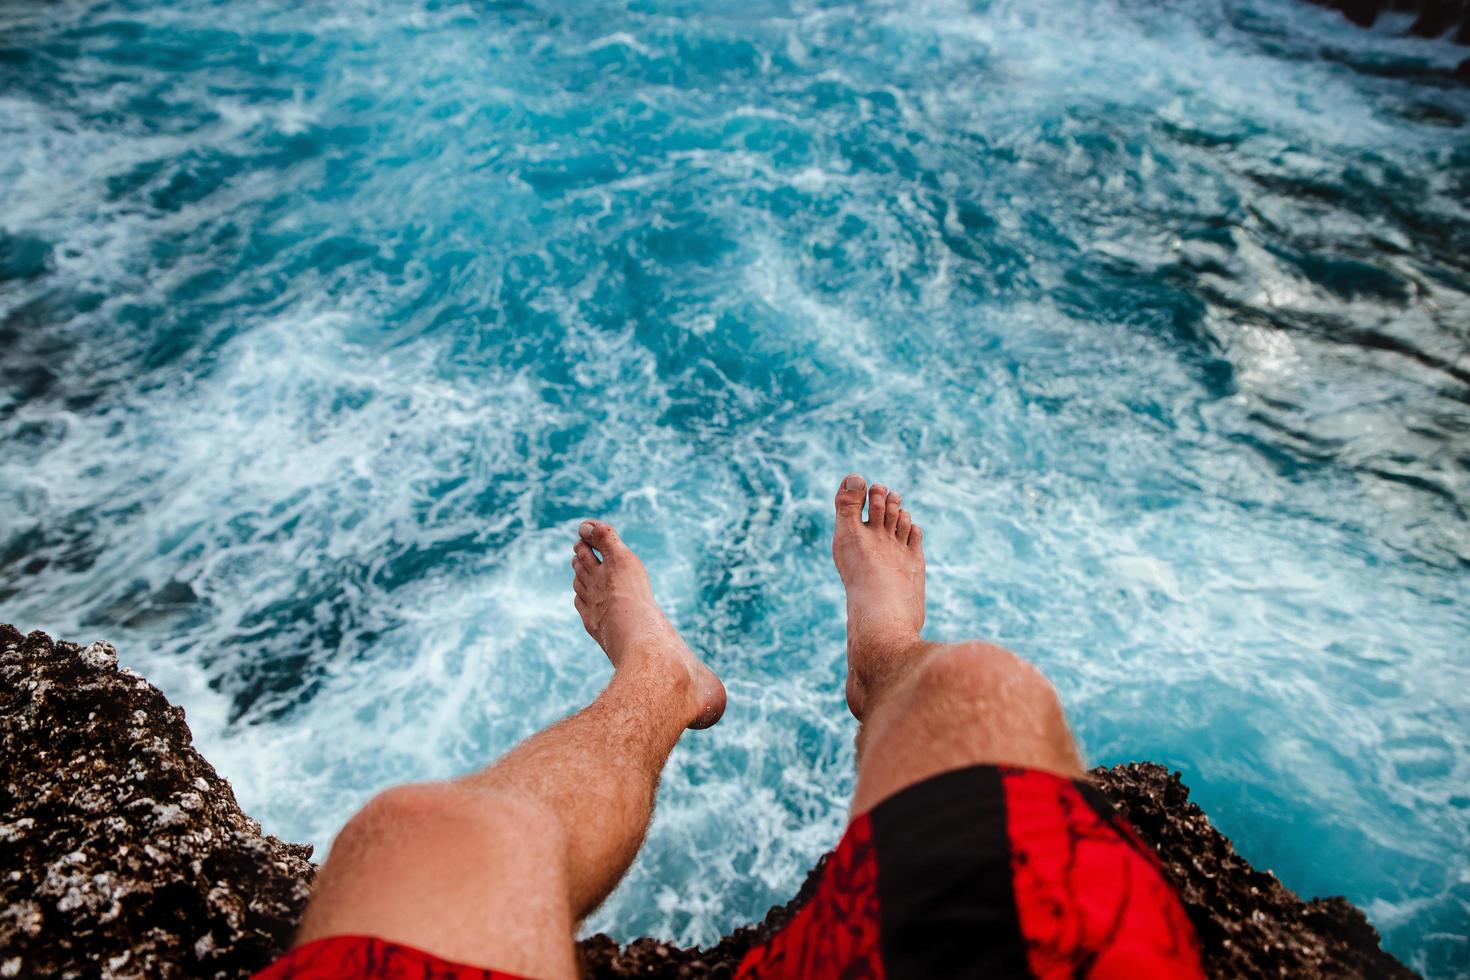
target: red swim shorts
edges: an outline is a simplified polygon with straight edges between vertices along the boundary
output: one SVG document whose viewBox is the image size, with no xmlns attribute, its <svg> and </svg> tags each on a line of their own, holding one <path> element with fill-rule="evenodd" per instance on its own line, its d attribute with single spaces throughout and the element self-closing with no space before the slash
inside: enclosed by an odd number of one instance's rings
<svg viewBox="0 0 1470 980">
<path fill-rule="evenodd" d="M 826 866 L 813 898 L 768 942 L 749 951 L 738 967 L 738 977 L 1043 978 L 1203 978 L 1197 942 L 1183 908 L 1156 858 L 1092 785 L 1029 769 L 977 766 L 944 773 L 902 791 L 853 822 Z M 300 947 L 257 976 L 256 980 L 319 980 L 349 978 L 460 980 L 510 975 L 447 962 L 416 949 L 367 937 L 332 937 Z"/>
</svg>

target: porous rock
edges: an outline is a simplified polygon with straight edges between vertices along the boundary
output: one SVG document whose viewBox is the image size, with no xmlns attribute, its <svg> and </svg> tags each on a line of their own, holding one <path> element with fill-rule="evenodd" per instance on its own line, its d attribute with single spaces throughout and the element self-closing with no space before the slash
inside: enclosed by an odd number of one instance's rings
<svg viewBox="0 0 1470 980">
<path fill-rule="evenodd" d="M 285 948 L 308 895 L 312 877 L 311 848 L 263 835 L 260 826 L 239 809 L 230 786 L 193 747 L 183 712 L 141 677 L 118 667 L 116 653 L 108 644 L 53 643 L 43 632 L 24 637 L 12 627 L 0 625 L 0 977 L 174 978 L 247 976 Z"/>
<path fill-rule="evenodd" d="M 305 903 L 314 871 L 310 846 L 282 843 L 239 810 L 230 787 L 194 749 L 182 710 L 133 672 L 118 668 L 115 651 L 102 642 L 82 647 L 0 625 L 0 977 L 248 977 L 285 949 Z M 1413 973 L 1380 948 L 1378 936 L 1361 912 L 1341 897 L 1304 902 L 1269 873 L 1253 869 L 1190 801 L 1178 774 L 1147 762 L 1093 771 L 1103 792 L 1155 850 L 1178 887 L 1201 940 L 1208 973 L 1214 977 L 1412 977 Z M 785 924 L 813 892 L 822 866 L 819 861 L 796 896 L 754 925 L 739 928 L 708 949 L 686 948 L 647 938 L 621 945 L 601 934 L 579 944 L 590 978 L 730 977 L 746 952 Z"/>
<path fill-rule="evenodd" d="M 1202 810 L 1188 799 L 1190 793 L 1178 774 L 1152 763 L 1135 763 L 1092 771 L 1092 776 L 1113 805 L 1156 852 L 1179 891 L 1202 945 L 1207 971 L 1213 977 L 1413 978 L 1415 974 L 1380 947 L 1380 937 L 1358 908 L 1340 896 L 1305 902 L 1269 872 L 1258 870 L 1236 852 L 1228 838 L 1213 827 Z"/>
</svg>

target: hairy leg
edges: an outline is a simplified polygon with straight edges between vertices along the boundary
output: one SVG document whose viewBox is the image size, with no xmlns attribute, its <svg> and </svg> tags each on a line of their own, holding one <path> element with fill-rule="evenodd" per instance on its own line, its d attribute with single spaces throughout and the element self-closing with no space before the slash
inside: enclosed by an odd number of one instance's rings
<svg viewBox="0 0 1470 980">
<path fill-rule="evenodd" d="M 1082 761 L 1053 688 L 1035 668 L 1005 649 L 981 642 L 942 644 L 924 642 L 919 635 L 925 619 L 923 535 L 897 494 L 876 483 L 870 490 L 857 474 L 847 477 L 837 495 L 833 557 L 848 593 L 848 705 L 861 724 L 858 739 L 858 779 L 852 809 L 858 815 L 902 789 L 946 770 L 983 763 L 1009 763 L 1073 776 L 1081 774 Z"/>
<path fill-rule="evenodd" d="M 449 960 L 541 977 L 576 977 L 574 927 L 608 895 L 636 855 L 651 816 L 658 779 L 670 751 L 686 728 L 712 726 L 724 711 L 725 690 L 713 673 L 695 658 L 656 605 L 643 564 L 607 524 L 584 523 L 573 561 L 576 605 L 586 627 L 614 663 L 613 681 L 590 706 L 525 741 L 483 771 L 453 781 L 396 787 L 376 797 L 341 831 L 319 876 L 295 943 L 299 945 L 332 935 L 372 935 L 421 948 Z"/>
</svg>

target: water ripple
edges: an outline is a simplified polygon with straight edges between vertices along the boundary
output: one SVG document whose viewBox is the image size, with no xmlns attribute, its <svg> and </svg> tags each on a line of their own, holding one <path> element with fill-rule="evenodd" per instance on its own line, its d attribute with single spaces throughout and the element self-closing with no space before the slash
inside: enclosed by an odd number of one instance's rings
<svg viewBox="0 0 1470 980">
<path fill-rule="evenodd" d="M 303 9 L 270 0 L 0 4 L 0 618 L 82 640 L 104 636 L 188 709 L 198 740 L 271 832 L 321 843 L 377 787 L 471 768 L 592 696 L 608 672 L 571 610 L 566 563 L 576 521 L 606 515 L 644 554 L 675 620 L 728 680 L 728 720 L 677 749 L 644 856 L 590 927 L 703 942 L 783 899 L 840 831 L 851 781 L 851 722 L 843 712 L 842 594 L 826 557 L 831 489 L 854 466 L 904 488 L 930 543 L 933 636 L 993 635 L 1054 675 L 1094 760 L 1156 759 L 1178 767 L 1240 850 L 1306 894 L 1344 893 L 1367 908 L 1393 950 L 1431 977 L 1470 972 L 1469 762 L 1470 390 L 1470 100 L 1442 80 L 1464 52 L 1291 1 L 809 4 L 410 2 Z"/>
</svg>

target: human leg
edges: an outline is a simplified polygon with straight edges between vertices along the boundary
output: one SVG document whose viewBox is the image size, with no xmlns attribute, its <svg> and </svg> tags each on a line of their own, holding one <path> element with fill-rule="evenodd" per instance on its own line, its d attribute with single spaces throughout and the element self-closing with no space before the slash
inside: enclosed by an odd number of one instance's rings
<svg viewBox="0 0 1470 980">
<path fill-rule="evenodd" d="M 857 815 L 902 789 L 942 772 L 968 765 L 1000 763 L 1039 769 L 1070 777 L 1081 775 L 1082 761 L 1053 688 L 1037 669 L 1007 650 L 979 641 L 944 644 L 923 641 L 919 634 L 925 619 L 923 534 L 895 494 L 879 483 L 867 489 L 861 476 L 848 476 L 837 496 L 833 556 L 848 592 L 848 703 L 860 722 L 857 785 L 852 809 Z"/>
<path fill-rule="evenodd" d="M 297 938 L 297 946 L 333 935 L 372 935 L 421 948 L 446 959 L 539 977 L 576 976 L 573 930 L 608 894 L 632 862 L 646 830 L 661 769 L 685 728 L 711 726 L 724 711 L 724 689 L 713 673 L 695 658 L 656 605 L 643 564 L 606 523 L 584 523 L 573 561 L 576 605 L 585 625 L 615 665 L 612 681 L 591 705 L 523 742 L 485 770 L 455 780 L 398 787 L 379 795 L 346 824 L 321 872 Z"/>
<path fill-rule="evenodd" d="M 833 553 L 848 594 L 848 703 L 859 720 L 857 782 L 849 825 L 811 901 L 785 931 L 746 957 L 744 977 L 803 975 L 788 965 L 821 962 L 826 972 L 880 973 L 894 980 L 940 976 L 1152 978 L 1202 978 L 1197 944 L 1186 913 L 1156 856 L 1088 781 L 1054 689 L 1035 668 L 1002 648 L 976 641 L 942 645 L 923 641 L 924 567 L 922 536 L 896 494 L 852 476 L 838 493 Z"/>
</svg>

